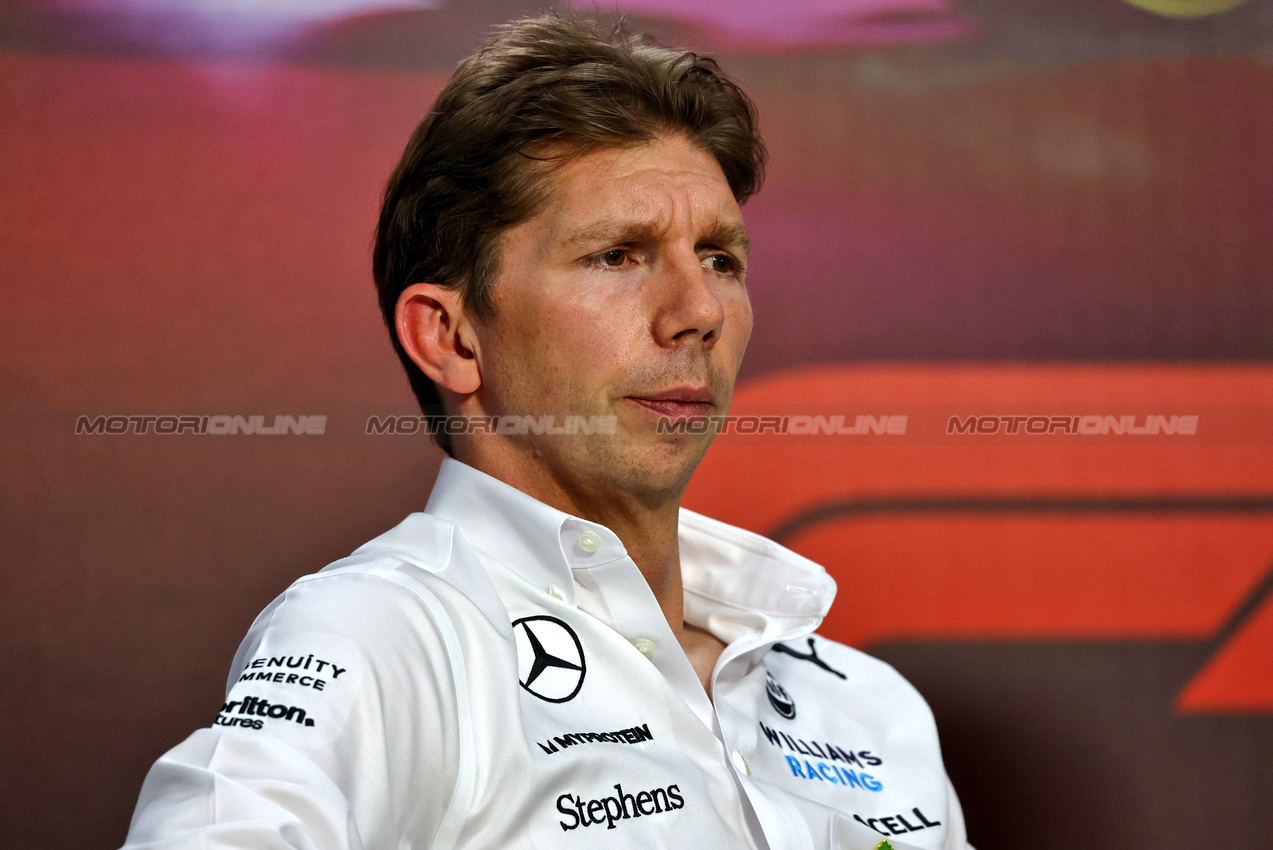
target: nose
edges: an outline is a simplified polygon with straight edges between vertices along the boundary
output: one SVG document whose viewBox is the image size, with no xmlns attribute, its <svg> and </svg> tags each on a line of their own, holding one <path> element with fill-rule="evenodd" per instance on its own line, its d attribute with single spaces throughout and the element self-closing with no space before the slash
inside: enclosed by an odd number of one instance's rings
<svg viewBox="0 0 1273 850">
<path fill-rule="evenodd" d="M 659 301 L 655 315 L 653 333 L 660 346 L 672 348 L 691 343 L 699 343 L 708 348 L 712 347 L 720 337 L 725 315 L 725 309 L 718 285 L 693 251 L 687 255 L 664 259 L 661 265 L 657 289 Z"/>
</svg>

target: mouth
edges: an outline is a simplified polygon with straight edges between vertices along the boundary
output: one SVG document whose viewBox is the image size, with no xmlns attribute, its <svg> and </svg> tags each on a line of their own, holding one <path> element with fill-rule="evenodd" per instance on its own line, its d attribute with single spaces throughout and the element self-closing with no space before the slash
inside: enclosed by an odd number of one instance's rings
<svg viewBox="0 0 1273 850">
<path fill-rule="evenodd" d="M 714 412 L 716 405 L 715 394 L 707 386 L 684 386 L 653 393 L 645 393 L 628 397 L 629 400 L 658 415 L 675 420 L 705 418 Z"/>
</svg>

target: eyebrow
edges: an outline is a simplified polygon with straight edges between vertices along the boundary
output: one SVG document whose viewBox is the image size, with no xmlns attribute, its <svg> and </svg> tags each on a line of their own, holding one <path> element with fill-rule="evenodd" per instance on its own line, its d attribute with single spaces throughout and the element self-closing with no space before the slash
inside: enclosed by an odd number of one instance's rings
<svg viewBox="0 0 1273 850">
<path fill-rule="evenodd" d="M 657 241 L 659 230 L 649 223 L 633 223 L 615 219 L 603 219 L 571 234 L 566 240 L 567 245 L 584 248 L 589 248 L 599 243 L 616 244 L 635 243 Z M 728 223 L 717 221 L 702 239 L 698 240 L 696 247 L 707 245 L 720 248 L 731 248 L 741 253 L 745 259 L 751 251 L 751 240 L 745 227 L 740 223 Z"/>
<path fill-rule="evenodd" d="M 735 247 L 741 254 L 744 259 L 749 256 L 752 243 L 745 226 L 740 223 L 734 224 L 727 224 L 719 221 L 702 241 L 698 244 L 709 244 L 720 248 Z"/>
</svg>

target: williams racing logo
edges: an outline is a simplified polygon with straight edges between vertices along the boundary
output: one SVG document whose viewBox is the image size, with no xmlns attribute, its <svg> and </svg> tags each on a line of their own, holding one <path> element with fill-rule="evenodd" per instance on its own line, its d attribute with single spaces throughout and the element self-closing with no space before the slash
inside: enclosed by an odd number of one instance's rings
<svg viewBox="0 0 1273 850">
<path fill-rule="evenodd" d="M 586 671 L 586 665 L 582 646 L 574 630 L 562 620 L 550 616 L 540 615 L 519 619 L 513 623 L 518 657 L 519 679 L 522 688 L 539 698 L 552 703 L 568 702 L 577 695 L 582 686 Z"/>
<path fill-rule="evenodd" d="M 213 724 L 217 725 L 253 729 L 261 729 L 267 719 L 291 721 L 303 726 L 311 727 L 315 725 L 314 720 L 308 717 L 306 711 L 302 708 L 275 703 L 253 696 L 246 696 L 241 700 L 236 700 L 225 703 Z"/>
</svg>

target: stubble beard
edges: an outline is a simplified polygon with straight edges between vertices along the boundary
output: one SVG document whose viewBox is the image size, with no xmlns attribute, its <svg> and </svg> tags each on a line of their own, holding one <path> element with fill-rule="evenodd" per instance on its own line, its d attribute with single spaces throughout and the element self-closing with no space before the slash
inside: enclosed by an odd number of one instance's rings
<svg viewBox="0 0 1273 850">
<path fill-rule="evenodd" d="M 717 415 L 727 410 L 733 383 L 708 363 L 669 363 L 659 368 L 634 368 L 611 392 L 611 398 L 588 403 L 568 401 L 589 397 L 585 389 L 568 384 L 550 395 L 522 380 L 500 412 L 552 416 L 556 424 L 564 424 L 567 416 L 594 417 L 615 416 L 614 434 L 529 434 L 509 436 L 511 447 L 535 473 L 547 475 L 558 487 L 584 502 L 627 496 L 651 507 L 682 496 L 694 472 L 714 438 L 714 428 L 704 434 L 680 433 L 658 433 L 650 418 L 631 408 L 629 396 L 661 390 L 676 384 L 706 382 L 717 398 Z"/>
</svg>

